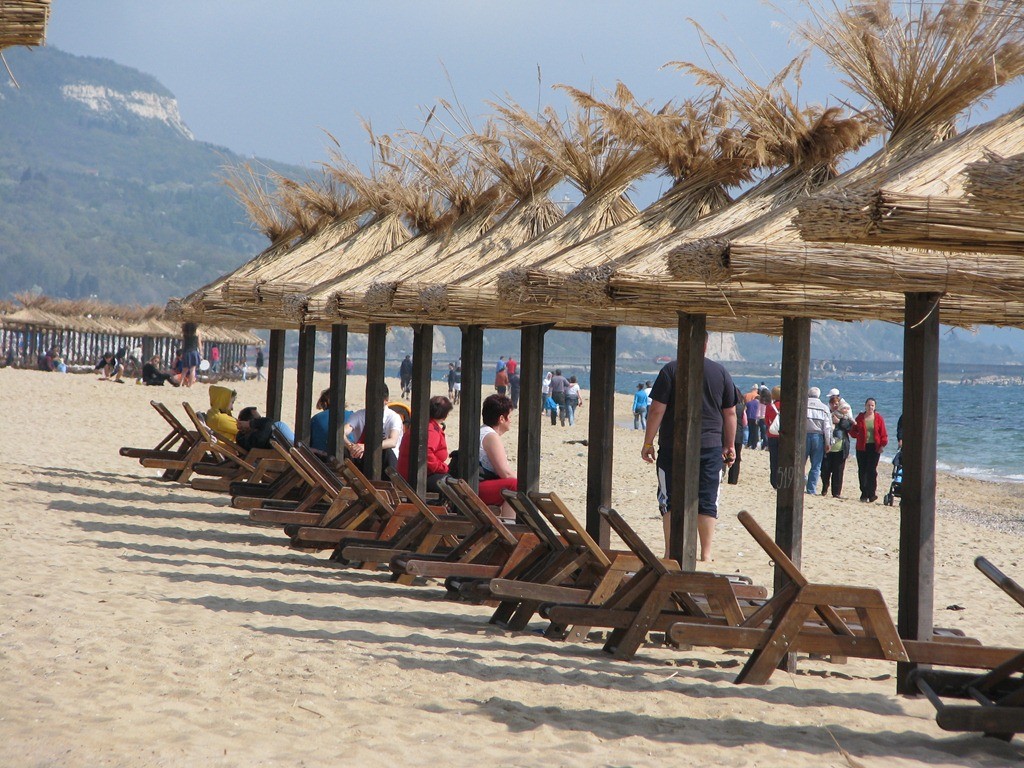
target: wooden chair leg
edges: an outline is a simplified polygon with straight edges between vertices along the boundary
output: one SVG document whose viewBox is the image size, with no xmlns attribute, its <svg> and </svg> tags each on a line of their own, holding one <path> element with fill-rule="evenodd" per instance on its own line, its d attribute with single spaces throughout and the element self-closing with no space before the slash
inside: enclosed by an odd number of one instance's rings
<svg viewBox="0 0 1024 768">
<path fill-rule="evenodd" d="M 736 683 L 764 684 L 768 681 L 782 659 L 789 651 L 791 645 L 805 621 L 815 607 L 811 604 L 805 603 L 798 600 L 790 605 L 788 609 L 776 617 L 772 624 L 763 644 L 758 649 L 754 650 L 736 679 Z"/>
</svg>

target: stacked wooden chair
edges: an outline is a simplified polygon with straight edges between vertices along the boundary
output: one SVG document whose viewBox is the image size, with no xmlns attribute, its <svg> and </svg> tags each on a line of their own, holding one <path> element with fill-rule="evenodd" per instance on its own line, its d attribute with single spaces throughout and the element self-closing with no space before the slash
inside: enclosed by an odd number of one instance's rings
<svg viewBox="0 0 1024 768">
<path fill-rule="evenodd" d="M 673 625 L 668 633 L 675 643 L 746 649 L 753 651 L 736 679 L 737 683 L 765 684 L 786 654 L 795 652 L 988 669 L 996 668 L 1020 654 L 1017 650 L 982 646 L 975 640 L 938 630 L 929 640 L 907 640 L 899 637 L 883 597 L 878 589 L 843 585 L 819 584 L 808 581 L 770 536 L 745 511 L 739 513 L 740 521 L 775 563 L 782 568 L 788 579 L 788 584 L 739 622 L 727 622 L 690 620 Z"/>
<path fill-rule="evenodd" d="M 153 448 L 122 447 L 119 452 L 121 456 L 138 459 L 141 465 L 148 468 L 165 469 L 162 478 L 168 480 L 178 480 L 185 460 L 199 440 L 199 434 L 194 430 L 187 429 L 170 411 L 164 404 L 154 400 L 149 402 L 171 429 Z"/>
<path fill-rule="evenodd" d="M 943 730 L 981 732 L 989 736 L 1009 741 L 1015 735 L 1024 731 L 1024 652 L 1020 652 L 984 674 L 932 669 L 918 669 L 911 673 L 911 681 L 935 706 L 937 723 Z M 1024 589 L 983 557 L 977 557 L 974 565 L 1018 604 L 1024 608 Z M 955 703 L 944 701 L 951 698 Z"/>
<path fill-rule="evenodd" d="M 681 571 L 676 561 L 659 559 L 620 515 L 613 509 L 601 508 L 599 512 L 639 561 L 640 566 L 633 575 L 622 581 L 607 599 L 597 605 L 555 603 L 542 605 L 539 612 L 557 627 L 573 625 L 611 629 L 603 648 L 617 659 L 631 659 L 650 632 L 665 632 L 679 621 L 705 621 L 716 626 L 739 625 L 745 618 L 739 601 L 764 598 L 768 593 L 764 588 L 753 586 L 748 578 L 709 573 Z"/>
</svg>

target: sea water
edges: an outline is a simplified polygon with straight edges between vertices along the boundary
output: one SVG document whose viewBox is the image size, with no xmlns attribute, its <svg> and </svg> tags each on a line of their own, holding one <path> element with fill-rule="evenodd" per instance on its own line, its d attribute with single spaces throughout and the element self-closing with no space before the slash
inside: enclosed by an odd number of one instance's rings
<svg viewBox="0 0 1024 768">
<path fill-rule="evenodd" d="M 937 468 L 943 471 L 988 480 L 1024 482 L 1024 419 L 1017 411 L 1024 403 L 1024 387 L 992 384 L 939 383 L 937 437 Z M 889 436 L 889 444 L 881 459 L 891 461 L 897 449 L 896 426 L 902 411 L 903 383 L 889 378 L 830 374 L 812 371 L 810 385 L 819 387 L 823 396 L 832 388 L 838 388 L 855 415 L 863 410 L 864 401 L 870 396 L 876 399 L 878 411 L 884 418 Z M 633 371 L 619 370 L 616 374 L 616 392 L 632 396 L 639 381 L 654 381 L 658 371 Z M 780 383 L 777 378 L 736 375 L 733 379 L 742 392 L 747 393 L 753 384 L 763 383 L 770 388 Z M 590 389 L 589 371 L 562 366 L 564 376 L 576 375 L 582 388 Z M 484 384 L 489 383 L 494 368 L 492 363 L 484 368 Z M 356 363 L 357 372 L 365 372 L 365 364 Z M 435 370 L 434 377 L 444 378 L 444 371 Z"/>
</svg>

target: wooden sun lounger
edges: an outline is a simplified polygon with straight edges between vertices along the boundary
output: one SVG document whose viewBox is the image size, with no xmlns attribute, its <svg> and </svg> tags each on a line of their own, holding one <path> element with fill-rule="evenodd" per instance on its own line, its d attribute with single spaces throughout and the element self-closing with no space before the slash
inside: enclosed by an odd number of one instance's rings
<svg viewBox="0 0 1024 768">
<path fill-rule="evenodd" d="M 1008 741 L 1024 729 L 1024 651 L 985 674 L 919 668 L 912 673 L 910 679 L 936 708 L 936 723 L 944 730 L 981 732 L 988 736 Z M 982 556 L 975 559 L 975 566 L 1020 605 L 1024 608 L 1024 589 Z M 959 700 L 974 700 L 973 704 L 944 702 L 948 698 Z"/>
<path fill-rule="evenodd" d="M 290 524 L 285 526 L 285 533 L 291 537 L 291 546 L 303 549 L 335 549 L 340 542 L 346 539 L 360 538 L 370 540 L 389 536 L 416 511 L 407 507 L 400 511 L 396 509 L 397 500 L 384 484 L 374 484 L 349 460 L 338 469 L 338 479 L 342 484 L 337 497 L 314 525 Z M 316 482 L 326 486 L 334 472 L 304 446 L 293 446 L 291 454 L 299 460 L 307 471 L 316 478 Z M 348 492 L 355 493 L 355 498 L 348 500 Z M 390 528 L 389 521 L 396 517 Z"/>
<path fill-rule="evenodd" d="M 177 468 L 164 465 L 158 466 L 157 462 L 169 462 L 173 464 L 182 461 L 199 439 L 198 433 L 187 429 L 170 411 L 163 403 L 154 400 L 149 403 L 170 427 L 170 431 L 157 444 L 154 448 L 142 448 L 122 447 L 118 453 L 123 456 L 139 459 L 141 465 L 150 468 L 164 468 L 163 479 L 176 480 L 181 471 Z"/>
<path fill-rule="evenodd" d="M 249 520 L 256 522 L 300 526 L 319 526 L 335 505 L 343 507 L 356 500 L 358 494 L 352 489 L 347 487 L 342 479 L 300 443 L 292 445 L 278 435 L 271 439 L 272 448 L 288 468 L 288 477 L 295 480 L 291 487 L 301 486 L 301 490 L 296 492 L 293 498 L 284 498 L 276 493 L 269 496 L 237 497 L 232 504 L 249 510 Z M 251 490 L 247 483 L 245 491 Z"/>
<path fill-rule="evenodd" d="M 450 577 L 477 578 L 491 578 L 503 576 L 529 558 L 535 557 L 539 542 L 537 536 L 525 528 L 505 525 L 485 503 L 476 495 L 465 481 L 452 478 L 443 478 L 439 486 L 443 495 L 468 519 L 478 521 L 479 529 L 465 538 L 455 549 L 442 557 L 416 554 L 401 554 L 392 559 L 390 565 L 394 580 L 405 581 L 404 576 L 446 579 Z"/>
<path fill-rule="evenodd" d="M 535 572 L 526 574 L 516 579 L 504 578 L 491 580 L 488 585 L 491 595 L 501 600 L 490 621 L 516 631 L 524 629 L 542 604 L 547 602 L 590 604 L 602 603 L 614 590 L 628 571 L 636 571 L 640 561 L 632 555 L 603 551 L 554 493 L 517 493 L 505 492 L 508 502 L 516 509 L 519 519 L 530 522 L 536 532 L 547 540 L 552 553 Z M 550 637 L 565 638 L 567 633 L 565 627 L 551 623 L 546 633 Z M 572 628 L 585 638 L 589 627 Z"/>
<path fill-rule="evenodd" d="M 718 625 L 738 625 L 744 620 L 744 613 L 739 603 L 740 599 L 766 597 L 766 589 L 735 581 L 726 576 L 710 573 L 681 571 L 675 561 L 659 559 L 620 515 L 613 509 L 601 508 L 599 512 L 642 564 L 634 575 L 623 581 L 602 605 L 548 604 L 541 606 L 541 615 L 557 624 L 608 628 L 612 630 L 603 648 L 617 659 L 631 659 L 650 631 L 666 631 L 679 621 L 703 621 Z"/>
<path fill-rule="evenodd" d="M 253 482 L 264 482 L 278 472 L 280 467 L 276 453 L 270 449 L 255 449 L 246 451 L 233 441 L 221 435 L 216 434 L 196 412 L 187 401 L 183 406 L 205 446 L 207 453 L 213 456 L 213 461 L 201 459 L 191 462 L 183 471 L 179 480 L 183 482 L 193 473 L 214 476 L 210 478 L 195 478 L 189 483 L 194 489 L 218 492 L 227 492 L 232 481 L 243 479 Z"/>
<path fill-rule="evenodd" d="M 775 563 L 783 569 L 790 582 L 743 621 L 724 626 L 714 622 L 678 623 L 669 630 L 670 636 L 676 643 L 750 649 L 752 654 L 736 679 L 737 683 L 765 684 L 786 653 L 799 652 L 975 668 L 993 669 L 1017 655 L 1019 650 L 981 646 L 969 639 L 936 635 L 927 641 L 906 640 L 899 637 L 883 597 L 878 589 L 843 585 L 816 584 L 809 582 L 769 535 L 745 511 L 738 514 L 740 521 Z M 857 616 L 859 624 L 849 622 L 850 610 Z"/>
<path fill-rule="evenodd" d="M 406 554 L 430 555 L 436 553 L 446 554 L 455 548 L 461 540 L 475 532 L 480 526 L 478 522 L 459 515 L 449 514 L 444 507 L 431 506 L 421 499 L 398 472 L 391 467 L 386 471 L 403 503 L 415 508 L 415 514 L 390 537 L 382 536 L 379 540 L 344 539 L 337 545 L 331 559 L 337 562 L 370 569 L 386 564 L 399 555 Z M 404 580 L 411 584 L 413 577 L 407 576 Z"/>
</svg>

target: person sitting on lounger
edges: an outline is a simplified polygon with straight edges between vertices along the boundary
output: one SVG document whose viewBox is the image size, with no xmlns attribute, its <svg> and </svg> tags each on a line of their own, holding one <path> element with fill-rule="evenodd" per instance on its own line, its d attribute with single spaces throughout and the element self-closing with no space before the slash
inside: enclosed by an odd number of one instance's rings
<svg viewBox="0 0 1024 768">
<path fill-rule="evenodd" d="M 444 421 L 453 409 L 453 403 L 445 396 L 433 396 L 429 402 L 429 419 L 427 435 L 427 448 L 426 463 L 427 473 L 426 488 L 428 492 L 439 493 L 438 482 L 449 473 L 448 461 L 449 455 L 444 429 Z M 405 431 L 400 448 L 397 470 L 410 483 L 415 484 L 414 478 L 410 477 L 411 431 Z"/>
<path fill-rule="evenodd" d="M 233 441 L 237 437 L 238 423 L 232 412 L 237 394 L 234 390 L 218 385 L 211 385 L 209 389 L 210 407 L 206 414 L 206 423 L 216 433 Z"/>
<path fill-rule="evenodd" d="M 380 448 L 382 452 L 382 469 L 395 468 L 398 460 L 398 453 L 404 431 L 403 418 L 388 406 L 389 392 L 386 384 L 383 388 L 384 403 L 383 420 L 383 438 Z M 362 470 L 365 451 L 363 436 L 366 420 L 366 410 L 362 409 L 352 413 L 346 421 L 344 429 L 345 448 L 350 459 Z"/>
<path fill-rule="evenodd" d="M 257 408 L 251 406 L 242 409 L 239 413 L 237 420 L 238 431 L 235 440 L 239 446 L 248 451 L 257 448 L 270 448 L 272 435 L 275 429 L 287 440 L 289 444 L 293 444 L 295 439 L 292 429 L 282 421 L 276 421 L 260 415 Z"/>
<path fill-rule="evenodd" d="M 501 515 L 505 520 L 515 521 L 515 511 L 502 499 L 501 490 L 518 490 L 516 475 L 510 464 L 503 444 L 500 438 L 510 430 L 511 414 L 513 410 L 511 399 L 503 395 L 494 394 L 487 397 L 482 404 L 482 417 L 483 425 L 480 431 L 479 465 L 480 469 L 478 495 L 488 506 L 501 506 Z"/>
</svg>

